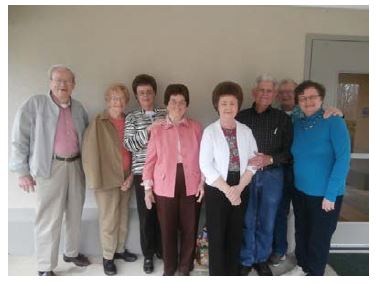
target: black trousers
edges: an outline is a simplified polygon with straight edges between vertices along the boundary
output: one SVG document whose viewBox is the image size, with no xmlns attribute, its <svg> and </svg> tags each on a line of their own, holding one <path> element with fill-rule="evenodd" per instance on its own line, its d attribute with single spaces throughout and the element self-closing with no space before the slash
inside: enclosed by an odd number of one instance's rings
<svg viewBox="0 0 380 284">
<path fill-rule="evenodd" d="M 205 195 L 206 209 L 206 221 L 208 233 L 209 251 L 209 275 L 239 275 L 240 269 L 240 251 L 243 235 L 243 230 L 244 218 L 247 205 L 249 191 L 246 187 L 241 195 L 242 203 L 238 206 L 232 206 L 228 199 L 221 191 L 214 187 L 206 185 Z M 238 184 L 240 179 L 240 172 L 228 172 L 227 182 L 230 186 Z"/>
<path fill-rule="evenodd" d="M 300 191 L 296 190 L 295 191 L 293 202 L 294 202 L 295 224 L 295 237 L 296 243 L 295 254 L 297 259 L 297 263 L 308 275 L 315 276 L 323 276 L 327 262 L 329 253 L 331 238 L 336 229 L 342 202 L 343 196 L 338 196 L 335 203 L 335 209 L 328 212 L 322 210 L 322 203 L 323 197 L 310 196 Z"/>
<path fill-rule="evenodd" d="M 195 195 L 186 196 L 186 191 L 185 178 L 182 164 L 177 164 L 176 180 L 175 187 L 175 197 L 167 197 L 155 195 L 158 216 L 161 230 L 163 250 L 164 270 L 164 275 L 174 275 L 177 269 L 183 273 L 189 273 L 193 268 L 195 244 L 196 240 L 196 225 L 198 224 L 197 217 L 197 205 Z M 178 234 L 180 236 L 179 249 L 178 246 Z"/>
<path fill-rule="evenodd" d="M 136 192 L 136 199 L 139 218 L 140 230 L 140 242 L 142 251 L 145 258 L 152 258 L 155 253 L 158 253 L 162 255 L 162 249 L 160 227 L 158 221 L 156 206 L 153 202 L 152 210 L 147 210 L 144 199 L 145 196 L 144 187 L 140 185 L 142 181 L 142 175 L 134 175 L 134 184 Z"/>
</svg>

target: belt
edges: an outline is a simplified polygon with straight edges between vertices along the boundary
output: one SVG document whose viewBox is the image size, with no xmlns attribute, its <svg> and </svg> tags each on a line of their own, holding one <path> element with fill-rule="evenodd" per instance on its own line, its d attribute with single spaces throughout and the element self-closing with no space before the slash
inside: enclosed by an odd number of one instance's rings
<svg viewBox="0 0 380 284">
<path fill-rule="evenodd" d="M 80 154 L 76 155 L 77 156 L 67 157 L 61 157 L 55 154 L 53 155 L 53 159 L 61 161 L 71 162 L 76 160 L 80 158 Z"/>
</svg>

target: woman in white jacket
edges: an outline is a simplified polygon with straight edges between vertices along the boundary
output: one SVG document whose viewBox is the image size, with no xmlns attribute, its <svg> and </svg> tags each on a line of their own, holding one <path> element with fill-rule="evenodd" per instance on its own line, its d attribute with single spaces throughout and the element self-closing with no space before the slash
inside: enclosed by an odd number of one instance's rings
<svg viewBox="0 0 380 284">
<path fill-rule="evenodd" d="M 251 129 L 235 120 L 236 115 L 241 107 L 243 96 L 241 87 L 233 82 L 221 82 L 215 88 L 212 95 L 212 102 L 219 115 L 220 119 L 208 126 L 204 131 L 202 138 L 200 152 L 200 168 L 205 178 L 206 186 L 205 194 L 206 210 L 206 221 L 208 230 L 209 250 L 209 275 L 239 275 L 239 258 L 245 212 L 248 198 L 247 186 L 250 182 L 256 170 L 249 165 L 249 161 L 257 151 L 257 145 Z"/>
</svg>

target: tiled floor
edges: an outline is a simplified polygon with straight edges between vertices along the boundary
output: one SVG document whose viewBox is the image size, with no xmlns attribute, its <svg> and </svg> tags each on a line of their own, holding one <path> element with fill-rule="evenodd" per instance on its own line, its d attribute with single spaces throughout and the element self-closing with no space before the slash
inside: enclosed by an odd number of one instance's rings
<svg viewBox="0 0 380 284">
<path fill-rule="evenodd" d="M 78 267 L 70 263 L 64 263 L 61 256 L 59 260 L 58 267 L 53 271 L 59 276 L 67 276 L 71 275 L 76 276 L 104 276 L 101 257 L 97 256 L 92 256 L 90 260 L 92 264 L 87 267 Z M 14 256 L 8 255 L 8 275 L 13 276 L 34 276 L 37 272 L 35 258 L 30 256 Z M 132 263 L 127 263 L 121 260 L 117 260 L 115 261 L 118 271 L 118 276 L 147 276 L 142 269 L 143 258 L 140 254 L 137 261 Z M 295 261 L 294 256 L 290 256 L 277 267 L 271 267 L 274 275 L 280 275 L 291 269 L 294 265 Z M 163 272 L 163 264 L 161 260 L 155 259 L 155 271 L 149 275 L 160 276 Z M 191 273 L 192 276 L 197 276 L 208 275 L 208 270 L 201 267 L 197 266 Z M 337 275 L 333 269 L 327 266 L 325 275 Z M 252 269 L 251 276 L 257 276 L 256 271 Z"/>
</svg>

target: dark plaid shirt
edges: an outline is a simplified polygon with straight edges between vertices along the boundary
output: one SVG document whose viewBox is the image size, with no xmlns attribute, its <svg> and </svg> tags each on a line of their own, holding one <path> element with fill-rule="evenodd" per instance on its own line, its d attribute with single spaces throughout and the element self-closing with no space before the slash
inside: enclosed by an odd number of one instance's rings
<svg viewBox="0 0 380 284">
<path fill-rule="evenodd" d="M 293 137 L 293 126 L 290 118 L 284 111 L 272 108 L 270 105 L 264 112 L 258 113 L 255 108 L 255 102 L 251 108 L 239 112 L 236 118 L 237 120 L 251 128 L 253 134 L 256 140 L 259 152 L 273 156 L 273 165 L 268 166 L 265 168 L 272 168 L 280 165 L 289 163 L 291 159 L 290 149 Z"/>
</svg>

